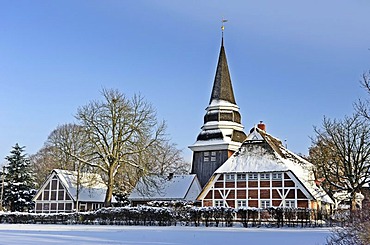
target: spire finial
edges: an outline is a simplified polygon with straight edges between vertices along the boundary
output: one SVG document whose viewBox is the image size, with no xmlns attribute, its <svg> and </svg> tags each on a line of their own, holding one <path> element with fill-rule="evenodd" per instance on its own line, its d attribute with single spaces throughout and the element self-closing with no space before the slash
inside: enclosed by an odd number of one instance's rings
<svg viewBox="0 0 370 245">
<path fill-rule="evenodd" d="M 222 19 L 221 23 L 222 21 L 221 31 L 222 29 L 222 47 L 223 45 L 223 40 L 224 32 L 225 26 L 224 28 L 224 23 L 228 21 L 229 20 L 227 20 L 223 18 Z"/>
</svg>

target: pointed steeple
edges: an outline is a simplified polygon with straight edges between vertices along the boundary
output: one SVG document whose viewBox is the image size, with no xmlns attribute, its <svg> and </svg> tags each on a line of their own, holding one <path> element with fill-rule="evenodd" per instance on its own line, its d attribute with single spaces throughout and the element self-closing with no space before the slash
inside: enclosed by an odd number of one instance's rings
<svg viewBox="0 0 370 245">
<path fill-rule="evenodd" d="M 211 104 L 213 100 L 219 101 L 220 100 L 226 101 L 232 103 L 232 104 L 236 104 L 232 86 L 226 55 L 225 49 L 223 44 L 224 42 L 222 36 L 221 46 L 216 73 L 215 77 L 211 96 L 210 100 L 210 104 Z"/>
<path fill-rule="evenodd" d="M 242 143 L 246 139 L 246 135 L 243 130 L 244 128 L 241 122 L 241 117 L 238 106 L 235 101 L 224 45 L 224 41 L 222 36 L 220 52 L 209 105 L 206 109 L 206 113 L 204 117 L 204 123 L 198 136 L 195 143 L 189 147 L 193 152 L 192 173 L 196 174 L 202 186 L 204 186 L 217 168 L 219 168 L 234 152 L 238 150 Z M 222 25 L 222 30 L 224 29 Z"/>
</svg>

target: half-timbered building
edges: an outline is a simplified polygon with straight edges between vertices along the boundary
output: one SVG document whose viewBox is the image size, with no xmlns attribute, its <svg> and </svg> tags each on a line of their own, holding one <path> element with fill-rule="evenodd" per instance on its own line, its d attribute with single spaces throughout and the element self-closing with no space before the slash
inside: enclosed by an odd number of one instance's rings
<svg viewBox="0 0 370 245">
<path fill-rule="evenodd" d="M 322 188 L 316 185 L 311 163 L 286 149 L 283 145 L 281 141 L 265 132 L 265 125 L 261 123 L 258 126 L 253 128 L 247 138 L 237 152 L 232 155 L 222 166 L 217 169 L 198 197 L 203 206 L 251 207 L 262 208 L 273 207 L 291 207 L 316 209 L 320 208 L 324 205 L 334 203 Z"/>
<path fill-rule="evenodd" d="M 99 175 L 90 173 L 81 173 L 79 176 L 76 172 L 64 170 L 54 169 L 51 174 L 36 194 L 33 200 L 35 203 L 35 213 L 49 213 L 72 212 L 76 210 L 78 204 L 78 210 L 81 211 L 95 210 L 103 207 L 107 188 Z M 113 196 L 112 203 L 117 202 Z"/>
</svg>

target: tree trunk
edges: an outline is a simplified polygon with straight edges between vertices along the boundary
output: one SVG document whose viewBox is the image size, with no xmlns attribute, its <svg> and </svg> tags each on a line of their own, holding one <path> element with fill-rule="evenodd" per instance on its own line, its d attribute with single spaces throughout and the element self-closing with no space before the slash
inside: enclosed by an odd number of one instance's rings
<svg viewBox="0 0 370 245">
<path fill-rule="evenodd" d="M 114 171 L 113 168 L 110 168 L 108 174 L 108 181 L 106 194 L 105 199 L 105 207 L 110 207 L 111 205 L 112 198 L 113 192 L 114 179 L 113 172 Z"/>
<path fill-rule="evenodd" d="M 350 206 L 350 210 L 353 211 L 357 210 L 356 201 L 356 193 L 354 193 L 351 195 Z"/>
<path fill-rule="evenodd" d="M 76 211 L 78 214 L 79 210 L 79 200 L 80 184 L 80 170 L 78 167 L 77 172 L 77 180 L 76 187 L 77 185 L 76 192 Z"/>
</svg>

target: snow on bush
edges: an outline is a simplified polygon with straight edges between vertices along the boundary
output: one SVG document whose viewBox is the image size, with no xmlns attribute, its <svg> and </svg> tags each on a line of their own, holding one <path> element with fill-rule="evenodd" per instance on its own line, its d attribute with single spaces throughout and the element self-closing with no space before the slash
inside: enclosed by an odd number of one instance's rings
<svg viewBox="0 0 370 245">
<path fill-rule="evenodd" d="M 342 225 L 341 219 L 337 221 L 333 220 L 333 217 L 341 216 L 338 214 L 335 216 L 324 215 L 320 212 L 314 210 L 301 208 L 285 208 L 273 207 L 266 209 L 262 209 L 250 207 L 231 208 L 227 207 L 198 207 L 186 202 L 152 202 L 150 205 L 133 207 L 132 206 L 103 208 L 95 211 L 74 213 L 61 213 L 47 214 L 35 213 L 13 212 L 0 212 L 0 223 L 30 223 L 53 224 L 76 224 L 129 225 L 162 226 L 178 225 L 201 226 L 233 226 L 236 221 L 245 227 L 257 227 L 261 226 L 276 227 L 288 226 L 289 227 L 310 227 L 326 225 Z"/>
</svg>

